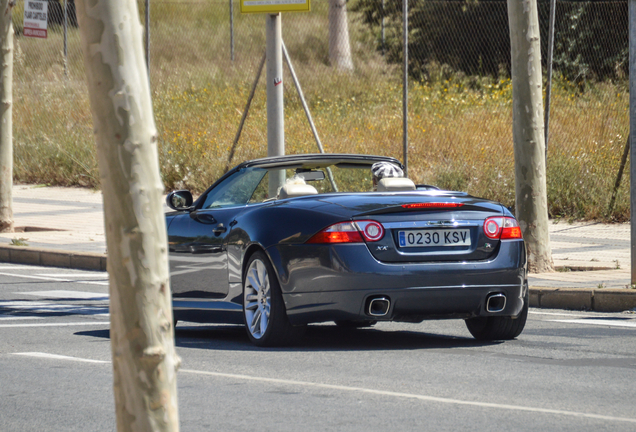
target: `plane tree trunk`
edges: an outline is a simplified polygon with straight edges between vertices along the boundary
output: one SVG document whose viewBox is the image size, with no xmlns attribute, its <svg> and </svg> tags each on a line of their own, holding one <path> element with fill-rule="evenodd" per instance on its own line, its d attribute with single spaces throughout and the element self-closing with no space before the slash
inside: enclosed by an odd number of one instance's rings
<svg viewBox="0 0 636 432">
<path fill-rule="evenodd" d="M 353 66 L 350 45 L 347 17 L 346 0 L 329 0 L 329 11 L 328 15 L 329 21 L 329 60 L 331 65 L 337 69 L 347 71 L 353 71 Z"/>
<path fill-rule="evenodd" d="M 0 100 L 1 104 L 0 113 L 0 232 L 14 232 L 14 227 L 12 204 L 13 158 L 12 127 L 12 94 L 13 72 L 13 40 L 12 9 L 15 4 L 14 0 L 1 0 L 2 17 L 0 17 L 0 44 L 2 55 L 0 70 Z"/>
<path fill-rule="evenodd" d="M 508 0 L 508 9 L 511 44 L 513 99 L 513 131 L 516 189 L 516 215 L 521 227 L 526 244 L 528 255 L 528 264 L 530 272 L 544 272 L 554 270 L 549 239 L 546 179 L 546 167 L 542 91 L 542 81 L 538 16 L 536 0 Z"/>
<path fill-rule="evenodd" d="M 113 363 L 115 404 L 118 431 L 179 431 L 176 386 L 176 372 L 180 362 L 175 350 L 167 251 L 167 237 L 162 205 L 163 187 L 159 171 L 156 129 L 153 114 L 137 2 L 132 0 L 82 0 L 77 2 L 79 24 L 96 139 L 98 161 L 103 194 L 110 288 L 111 343 Z"/>
</svg>

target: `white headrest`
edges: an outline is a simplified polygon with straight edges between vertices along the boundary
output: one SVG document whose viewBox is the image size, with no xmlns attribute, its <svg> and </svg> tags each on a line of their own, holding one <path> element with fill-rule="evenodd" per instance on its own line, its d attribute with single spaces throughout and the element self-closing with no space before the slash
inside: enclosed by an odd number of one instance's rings
<svg viewBox="0 0 636 432">
<path fill-rule="evenodd" d="M 378 182 L 377 189 L 378 192 L 408 191 L 416 190 L 415 184 L 410 179 L 401 177 L 388 177 L 382 179 Z"/>
<path fill-rule="evenodd" d="M 305 184 L 298 184 L 288 183 L 283 186 L 280 190 L 278 194 L 278 199 L 282 199 L 289 198 L 306 195 L 314 195 L 318 193 L 317 191 L 313 186 Z"/>
</svg>

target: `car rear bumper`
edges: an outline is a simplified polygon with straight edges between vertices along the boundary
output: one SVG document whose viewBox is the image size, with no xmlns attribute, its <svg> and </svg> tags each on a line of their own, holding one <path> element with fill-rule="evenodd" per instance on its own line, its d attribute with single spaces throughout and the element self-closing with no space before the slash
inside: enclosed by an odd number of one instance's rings
<svg viewBox="0 0 636 432">
<path fill-rule="evenodd" d="M 522 310 L 527 291 L 525 247 L 523 241 L 507 241 L 501 243 L 499 250 L 491 260 L 475 262 L 451 262 L 387 264 L 377 261 L 363 244 L 282 246 L 267 249 L 278 275 L 289 318 L 293 324 L 339 320 L 390 320 L 418 322 L 424 319 L 455 318 L 466 318 L 495 315 L 504 316 L 517 316 Z M 370 300 L 385 297 L 390 303 L 386 315 L 372 317 L 368 310 Z M 486 299 L 493 294 L 505 295 L 505 306 L 496 312 L 488 312 Z"/>
<path fill-rule="evenodd" d="M 323 293 L 285 294 L 284 298 L 289 319 L 294 324 L 342 320 L 380 320 L 418 322 L 427 319 L 441 319 L 458 318 L 465 319 L 480 316 L 518 316 L 522 310 L 528 286 L 518 285 L 509 285 L 495 286 L 482 286 L 379 290 L 363 290 L 330 292 L 328 297 Z M 505 296 L 505 306 L 501 311 L 489 312 L 485 309 L 488 296 L 501 294 Z M 369 310 L 371 299 L 387 299 L 389 304 L 386 315 L 371 314 Z"/>
</svg>

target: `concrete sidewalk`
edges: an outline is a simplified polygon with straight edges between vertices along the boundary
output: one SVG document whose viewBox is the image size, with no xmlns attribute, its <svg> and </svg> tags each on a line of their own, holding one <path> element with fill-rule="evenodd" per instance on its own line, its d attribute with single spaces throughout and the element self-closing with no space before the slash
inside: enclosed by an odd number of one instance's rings
<svg viewBox="0 0 636 432">
<path fill-rule="evenodd" d="M 558 307 L 574 309 L 605 310 L 609 309 L 624 310 L 636 308 L 636 289 L 630 289 L 630 224 L 572 223 L 553 221 L 550 226 L 550 233 L 554 264 L 559 271 L 552 273 L 534 274 L 529 277 L 532 298 L 531 305 L 545 307 Z M 29 185 L 16 185 L 13 190 L 15 230 L 20 232 L 0 234 L 0 261 L 24 262 L 98 269 L 104 269 L 106 248 L 101 193 L 80 188 L 44 187 Z M 6 245 L 23 242 L 29 245 L 24 247 Z"/>
</svg>

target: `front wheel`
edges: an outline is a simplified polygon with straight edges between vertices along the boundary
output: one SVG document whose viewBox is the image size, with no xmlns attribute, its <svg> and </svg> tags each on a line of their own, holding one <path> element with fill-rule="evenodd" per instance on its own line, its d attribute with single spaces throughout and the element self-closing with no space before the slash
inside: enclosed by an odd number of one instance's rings
<svg viewBox="0 0 636 432">
<path fill-rule="evenodd" d="M 524 299 L 524 305 L 522 311 L 519 316 L 515 318 L 511 317 L 500 317 L 494 316 L 473 318 L 465 320 L 469 332 L 478 340 L 510 340 L 515 338 L 520 335 L 524 328 L 527 320 L 528 310 L 528 296 L 526 295 Z"/>
<path fill-rule="evenodd" d="M 305 327 L 295 327 L 291 325 L 287 316 L 279 283 L 267 256 L 259 250 L 250 257 L 243 278 L 243 305 L 245 324 L 248 336 L 255 345 L 263 347 L 289 345 L 298 341 L 303 335 Z"/>
</svg>

